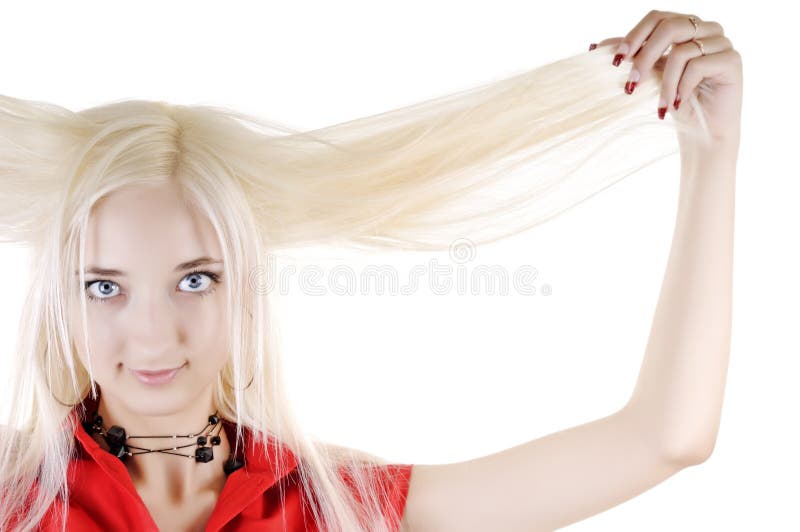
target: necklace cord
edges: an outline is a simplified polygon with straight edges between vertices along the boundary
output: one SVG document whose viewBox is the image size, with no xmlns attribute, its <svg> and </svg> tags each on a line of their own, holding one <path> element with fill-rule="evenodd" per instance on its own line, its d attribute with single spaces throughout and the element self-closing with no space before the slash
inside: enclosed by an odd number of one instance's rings
<svg viewBox="0 0 800 532">
<path fill-rule="evenodd" d="M 124 428 L 116 425 L 108 429 L 104 426 L 102 416 L 95 410 L 91 417 L 92 421 L 81 423 L 88 434 L 100 434 L 108 446 L 107 451 L 124 462 L 131 456 L 156 452 L 190 458 L 194 458 L 196 462 L 206 463 L 214 459 L 213 447 L 221 444 L 220 434 L 223 428 L 221 419 L 218 415 L 218 410 L 208 417 L 208 421 L 205 427 L 198 432 L 186 435 L 127 435 Z M 157 449 L 149 449 L 128 444 L 129 439 L 138 438 L 170 438 L 174 440 L 181 438 L 196 438 L 196 442 Z M 224 465 L 224 471 L 228 475 L 244 465 L 242 461 L 231 455 Z M 173 451 L 192 446 L 196 446 L 195 453 L 191 454 L 178 453 Z M 131 452 L 131 449 L 136 449 L 141 452 Z"/>
</svg>

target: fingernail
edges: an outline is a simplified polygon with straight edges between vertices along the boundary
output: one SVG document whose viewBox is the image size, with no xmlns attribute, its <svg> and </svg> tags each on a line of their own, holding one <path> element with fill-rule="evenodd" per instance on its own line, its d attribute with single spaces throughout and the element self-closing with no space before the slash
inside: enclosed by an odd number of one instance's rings
<svg viewBox="0 0 800 532">
<path fill-rule="evenodd" d="M 622 60 L 629 51 L 629 45 L 623 41 L 618 47 L 616 51 L 616 55 L 614 56 L 613 63 L 614 66 L 619 66 Z"/>
<path fill-rule="evenodd" d="M 634 68 L 630 72 L 628 81 L 625 86 L 625 91 L 627 94 L 631 94 L 635 88 L 640 78 L 640 75 L 638 70 Z"/>
<path fill-rule="evenodd" d="M 674 105 L 675 110 L 678 110 L 679 106 L 681 102 L 680 95 L 677 95 L 673 105 Z"/>
<path fill-rule="evenodd" d="M 591 45 L 590 43 L 589 51 L 590 51 L 594 50 L 597 46 L 597 44 L 596 43 L 592 43 Z"/>
<path fill-rule="evenodd" d="M 666 112 L 667 108 L 667 103 L 662 97 L 659 101 L 658 112 L 659 119 L 663 120 L 665 117 Z"/>
</svg>

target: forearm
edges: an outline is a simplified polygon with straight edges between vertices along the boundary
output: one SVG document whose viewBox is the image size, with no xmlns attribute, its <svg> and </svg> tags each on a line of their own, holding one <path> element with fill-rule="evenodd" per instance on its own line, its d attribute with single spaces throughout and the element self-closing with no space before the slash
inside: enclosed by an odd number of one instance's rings
<svg viewBox="0 0 800 532">
<path fill-rule="evenodd" d="M 732 304 L 732 274 L 736 156 L 737 148 L 732 146 L 683 157 L 678 211 L 671 249 L 641 368 L 631 400 L 626 407 L 658 446 L 671 457 L 701 462 L 713 449 L 720 421 L 730 347 Z"/>
</svg>

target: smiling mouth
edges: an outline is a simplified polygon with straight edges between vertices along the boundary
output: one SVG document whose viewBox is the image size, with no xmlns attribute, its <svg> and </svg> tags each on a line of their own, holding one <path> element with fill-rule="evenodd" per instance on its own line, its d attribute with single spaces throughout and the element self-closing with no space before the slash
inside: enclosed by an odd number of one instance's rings
<svg viewBox="0 0 800 532">
<path fill-rule="evenodd" d="M 135 370 L 131 369 L 130 372 L 142 383 L 150 385 L 160 385 L 165 384 L 171 381 L 185 365 L 185 364 L 179 367 L 165 370 Z"/>
<path fill-rule="evenodd" d="M 178 369 L 183 366 L 179 366 L 181 367 L 177 367 L 160 370 L 131 370 L 141 374 L 152 375 L 156 375 L 168 373 L 174 371 Z"/>
</svg>

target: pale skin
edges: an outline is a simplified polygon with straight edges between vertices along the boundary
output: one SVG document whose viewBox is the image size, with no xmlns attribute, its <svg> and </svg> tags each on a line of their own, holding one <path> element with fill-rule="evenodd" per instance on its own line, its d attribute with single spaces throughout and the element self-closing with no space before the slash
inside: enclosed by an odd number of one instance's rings
<svg viewBox="0 0 800 532">
<path fill-rule="evenodd" d="M 694 117 L 688 105 L 674 110 L 675 94 L 699 94 L 714 141 L 707 147 L 681 137 L 681 175 L 677 220 L 663 283 L 635 390 L 625 407 L 609 415 L 487 456 L 451 464 L 414 464 L 401 529 L 415 531 L 553 530 L 584 519 L 633 498 L 685 468 L 706 461 L 714 448 L 719 427 L 730 345 L 735 174 L 739 140 L 742 85 L 741 59 L 716 22 L 700 21 L 696 37 L 704 42 L 705 58 L 694 43 L 682 44 L 694 34 L 687 15 L 653 10 L 623 38 L 605 39 L 599 45 L 627 43 L 629 52 L 624 59 L 641 72 L 640 84 L 655 70 L 663 71 L 662 95 L 673 118 L 694 125 Z M 86 265 L 125 270 L 128 276 L 87 275 L 87 280 L 111 280 L 114 290 L 107 302 L 88 302 L 93 374 L 103 393 L 99 407 L 106 426 L 121 425 L 131 434 L 168 434 L 195 432 L 214 409 L 211 392 L 215 377 L 226 361 L 226 319 L 221 286 L 203 298 L 189 290 L 186 272 L 174 272 L 175 265 L 203 256 L 221 259 L 221 249 L 207 220 L 176 203 L 176 188 L 136 188 L 111 194 L 91 215 Z M 226 481 L 222 467 L 214 467 L 169 455 L 155 453 L 135 456 L 127 465 L 130 476 L 157 525 L 164 530 L 202 530 Z M 181 376 L 162 390 L 155 391 L 138 382 L 127 370 L 173 367 L 185 363 Z M 215 457 L 228 457 L 230 446 L 223 430 Z M 74 339 L 84 366 L 88 364 L 80 335 Z M 222 274 L 222 264 L 200 267 Z M 670 44 L 674 45 L 666 60 L 660 56 Z M 70 317 L 80 316 L 73 306 Z"/>
<path fill-rule="evenodd" d="M 176 265 L 201 257 L 221 259 L 221 250 L 211 224 L 196 212 L 179 205 L 175 186 L 152 188 L 137 187 L 117 191 L 97 205 L 90 216 L 86 255 L 86 266 L 120 270 L 128 275 L 87 274 L 86 281 L 95 283 L 85 291 L 106 301 L 87 301 L 93 376 L 102 391 L 98 409 L 106 427 L 121 425 L 129 435 L 191 434 L 201 430 L 215 408 L 212 402 L 212 385 L 228 357 L 226 349 L 227 329 L 223 285 L 215 287 L 209 276 L 188 274 L 199 269 L 222 275 L 223 264 L 208 264 L 175 272 Z M 225 431 L 221 430 L 221 444 L 213 447 L 215 459 L 208 463 L 162 453 L 139 454 L 128 458 L 125 463 L 134 485 L 160 530 L 203 530 L 226 480 L 222 465 L 231 452 Z M 165 369 L 185 365 L 169 385 L 154 389 L 136 379 L 128 369 Z M 79 299 L 73 296 L 71 317 L 76 334 L 74 341 L 84 367 L 89 367 L 79 326 Z M 168 447 L 168 440 L 138 439 L 129 443 L 150 449 Z M 192 455 L 194 446 L 175 451 Z M 107 448 L 102 436 L 94 436 L 101 446 Z M 190 443 L 189 439 L 180 439 L 180 444 Z"/>
<path fill-rule="evenodd" d="M 673 118 L 695 126 L 695 118 L 688 106 L 673 107 L 675 95 L 697 93 L 704 108 L 713 139 L 712 145 L 701 145 L 680 137 L 681 171 L 679 201 L 672 245 L 641 369 L 631 398 L 623 408 L 602 418 L 530 441 L 497 453 L 457 463 L 432 465 L 414 464 L 401 529 L 415 531 L 554 530 L 590 517 L 639 495 L 683 469 L 707 461 L 715 445 L 719 426 L 729 357 L 731 329 L 735 171 L 738 154 L 742 92 L 742 60 L 716 22 L 700 21 L 695 38 L 702 40 L 707 55 L 702 58 L 699 47 L 688 41 L 695 31 L 686 14 L 651 11 L 623 38 L 610 38 L 598 44 L 628 45 L 628 53 L 621 64 L 628 62 L 641 73 L 640 83 L 658 69 L 664 73 L 661 94 Z M 660 56 L 673 44 L 666 61 Z"/>
</svg>

